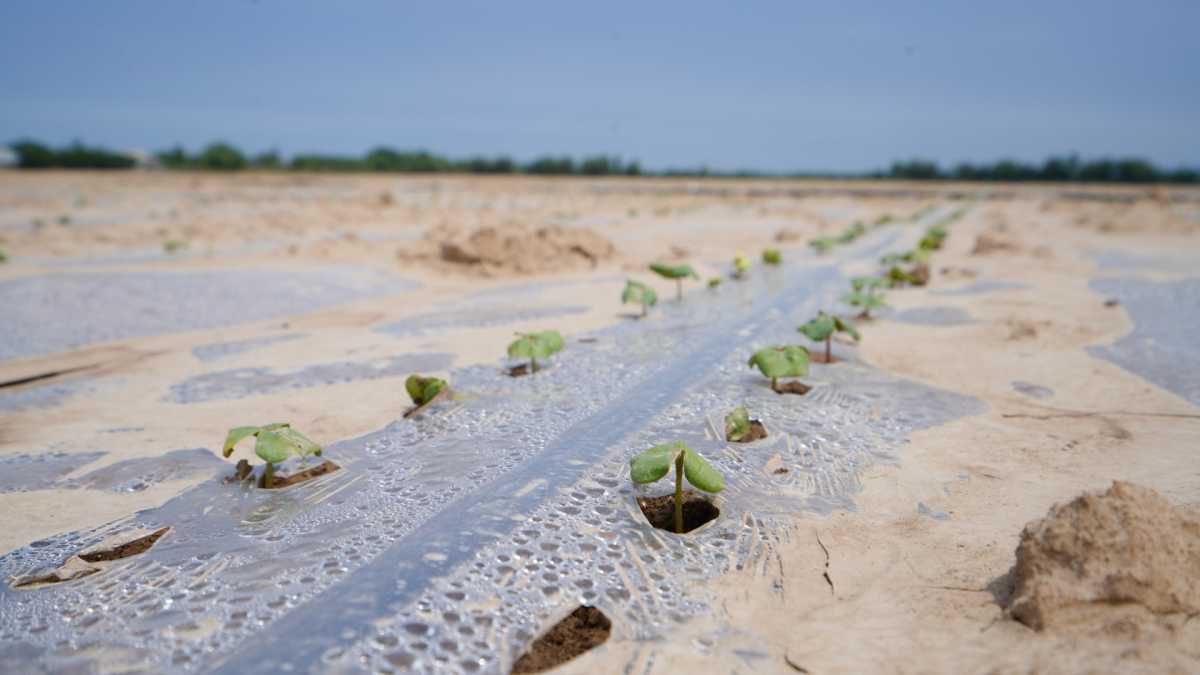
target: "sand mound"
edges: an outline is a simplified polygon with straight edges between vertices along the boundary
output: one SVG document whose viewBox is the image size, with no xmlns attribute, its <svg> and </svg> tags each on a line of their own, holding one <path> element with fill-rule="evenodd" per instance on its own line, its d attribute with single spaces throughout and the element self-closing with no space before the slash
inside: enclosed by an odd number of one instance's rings
<svg viewBox="0 0 1200 675">
<path fill-rule="evenodd" d="M 536 228 L 499 228 L 487 226 L 465 233 L 446 228 L 436 228 L 425 237 L 436 250 L 432 257 L 457 269 L 487 275 L 514 274 L 536 274 L 592 267 L 615 256 L 615 248 L 608 239 L 588 229 L 551 226 Z"/>
<path fill-rule="evenodd" d="M 1154 490 L 1118 481 L 1106 493 L 1082 495 L 1066 505 L 1054 505 L 1045 518 L 1026 525 L 1016 552 L 1015 586 L 1009 610 L 1014 619 L 1040 630 L 1102 618 L 1104 613 L 1135 604 L 1155 615 L 1200 613 L 1200 518 L 1170 504 Z"/>
</svg>

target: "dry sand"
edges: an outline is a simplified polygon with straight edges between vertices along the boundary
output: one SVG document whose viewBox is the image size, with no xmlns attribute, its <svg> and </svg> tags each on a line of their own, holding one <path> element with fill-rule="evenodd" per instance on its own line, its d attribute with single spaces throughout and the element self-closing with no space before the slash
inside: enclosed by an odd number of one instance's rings
<svg viewBox="0 0 1200 675">
<path fill-rule="evenodd" d="M 397 418 L 408 402 L 394 377 L 179 406 L 163 399 L 166 387 L 189 376 L 244 366 L 295 369 L 313 362 L 372 359 L 405 352 L 453 353 L 453 365 L 498 364 L 512 332 L 561 325 L 574 335 L 620 320 L 619 291 L 628 273 L 672 292 L 640 271 L 651 259 L 689 260 L 706 274 L 719 273 L 734 251 L 755 251 L 778 240 L 798 250 L 809 237 L 888 214 L 904 216 L 954 197 L 990 192 L 954 227 L 928 287 L 892 293 L 895 309 L 952 308 L 969 314 L 970 323 L 931 326 L 879 320 L 867 326 L 860 356 L 875 367 L 985 401 L 988 412 L 915 434 L 899 465 L 868 468 L 855 512 L 800 518 L 788 544 L 763 554 L 765 563 L 711 583 L 717 615 L 690 624 L 639 672 L 1200 672 L 1200 621 L 1152 613 L 1109 616 L 1102 606 L 1089 621 L 1038 632 L 1006 616 L 1015 548 L 1026 523 L 1044 516 L 1050 507 L 1121 479 L 1152 488 L 1184 508 L 1200 505 L 1200 409 L 1084 349 L 1113 342 L 1133 327 L 1126 311 L 1087 287 L 1099 271 L 1094 256 L 1105 250 L 1200 259 L 1200 196 L 1196 191 L 775 181 L 564 180 L 519 178 L 43 173 L 0 173 L 0 246 L 13 260 L 0 268 L 0 279 L 58 272 L 89 257 L 98 270 L 213 269 L 275 265 L 297 269 L 334 263 L 374 268 L 420 280 L 426 287 L 294 317 L 88 347 L 66 354 L 0 362 L 0 381 L 76 365 L 100 364 L 110 395 L 68 397 L 61 405 L 0 415 L 0 457 L 28 452 L 106 453 L 71 475 L 174 448 L 215 447 L 229 424 L 286 418 L 322 442 L 364 434 Z M 196 477 L 133 493 L 48 489 L 0 494 L 0 553 L 57 533 L 94 526 L 159 503 L 204 478 Z M 460 330 L 443 335 L 397 337 L 364 330 L 370 324 L 419 316 L 476 301 L 494 291 L 502 306 L 518 292 L 522 308 L 580 307 L 576 314 Z M 208 364 L 192 355 L 197 345 L 276 334 L 286 329 L 306 336 Z M 614 641 L 568 665 L 568 672 L 605 672 L 604 663 L 638 661 L 639 645 Z M 1023 286 L 979 295 L 934 295 L 933 290 L 967 286 L 979 278 Z M 695 640 L 724 624 L 741 627 L 700 651 Z M 1146 277 L 1177 280 L 1197 270 L 1158 265 Z M 1036 400 L 1013 389 L 1014 380 L 1052 389 L 1050 397 Z M 173 238 L 189 243 L 180 255 L 154 257 Z M 134 251 L 151 257 L 140 262 L 121 259 Z"/>
</svg>

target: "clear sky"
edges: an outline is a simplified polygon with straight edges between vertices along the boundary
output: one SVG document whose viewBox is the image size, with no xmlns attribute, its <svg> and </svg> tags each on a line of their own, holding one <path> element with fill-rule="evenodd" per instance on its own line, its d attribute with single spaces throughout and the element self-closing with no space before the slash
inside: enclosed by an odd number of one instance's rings
<svg viewBox="0 0 1200 675">
<path fill-rule="evenodd" d="M 5 1 L 0 7 L 0 141 L 29 136 L 57 144 L 77 139 L 118 148 L 161 149 L 180 142 L 190 149 L 223 138 L 251 151 L 360 153 L 379 144 L 451 155 L 508 154 L 523 160 L 542 153 L 617 154 L 652 168 L 707 165 L 717 169 L 856 171 L 887 166 L 892 160 L 920 156 L 947 163 L 1012 158 L 1037 161 L 1052 153 L 1141 156 L 1167 166 L 1200 165 L 1200 0 L 987 2 L 952 0 L 856 2 L 596 2 L 492 0 L 483 2 L 173 1 Z"/>
</svg>

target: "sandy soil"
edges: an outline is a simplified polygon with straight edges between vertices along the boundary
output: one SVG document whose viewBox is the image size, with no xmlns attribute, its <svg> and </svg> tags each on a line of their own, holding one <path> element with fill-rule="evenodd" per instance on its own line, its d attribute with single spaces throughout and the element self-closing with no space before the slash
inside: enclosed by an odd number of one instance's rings
<svg viewBox="0 0 1200 675">
<path fill-rule="evenodd" d="M 1185 400 L 1085 351 L 1087 346 L 1111 343 L 1133 328 L 1127 312 L 1087 287 L 1100 274 L 1094 256 L 1108 250 L 1200 259 L 1200 193 L 1185 190 L 784 181 L 548 180 L 516 178 L 44 173 L 0 173 L 0 246 L 12 260 L 0 268 L 0 280 L 67 270 L 214 269 L 276 265 L 299 268 L 335 263 L 374 268 L 421 281 L 421 290 L 363 300 L 302 316 L 92 346 L 62 354 L 0 362 L 0 382 L 85 364 L 109 395 L 69 397 L 57 406 L 0 414 L 0 457 L 45 451 L 106 453 L 69 474 L 75 477 L 122 460 L 158 456 L 166 449 L 218 446 L 227 426 L 285 418 L 322 443 L 370 432 L 397 418 L 408 403 L 396 378 L 366 380 L 181 406 L 163 399 L 169 384 L 207 372 L 253 366 L 289 371 L 320 361 L 373 359 L 399 353 L 451 352 L 454 365 L 499 364 L 512 332 L 562 325 L 569 337 L 622 319 L 619 293 L 627 274 L 654 284 L 665 297 L 674 289 L 641 271 L 652 260 L 689 260 L 705 275 L 724 273 L 733 253 L 775 245 L 799 251 L 807 238 L 888 214 L 901 218 L 954 198 L 979 197 L 936 258 L 930 286 L 890 294 L 894 309 L 958 308 L 972 321 L 953 325 L 918 325 L 880 319 L 866 326 L 860 358 L 881 369 L 983 400 L 988 412 L 914 435 L 898 466 L 869 468 L 854 512 L 800 519 L 790 543 L 764 554 L 764 563 L 711 584 L 720 614 L 692 624 L 665 648 L 674 659 L 645 664 L 641 672 L 1195 672 L 1200 669 L 1200 622 L 1139 616 L 1118 626 L 1102 618 L 1068 631 L 1034 632 L 1004 614 L 1018 534 L 1052 505 L 1120 479 L 1154 488 L 1175 504 L 1200 506 L 1200 410 Z M 132 493 L 51 489 L 0 493 L 0 554 L 52 534 L 94 526 L 162 502 L 205 477 L 191 477 Z M 577 314 L 398 338 L 364 328 L 465 305 L 482 297 L 524 308 L 582 307 Z M 305 337 L 206 364 L 192 353 L 194 346 L 279 333 L 285 326 Z M 638 645 L 613 641 L 567 666 L 570 672 L 601 672 L 607 659 L 637 660 Z M 977 295 L 935 295 L 981 280 L 1011 282 L 1021 286 Z M 1195 265 L 1155 265 L 1144 277 L 1174 280 L 1197 274 Z M 744 627 L 702 651 L 693 640 L 725 623 Z M 1033 383 L 1053 393 L 1037 400 L 1013 389 L 1013 381 Z M 174 255 L 161 254 L 166 241 L 188 243 Z"/>
</svg>

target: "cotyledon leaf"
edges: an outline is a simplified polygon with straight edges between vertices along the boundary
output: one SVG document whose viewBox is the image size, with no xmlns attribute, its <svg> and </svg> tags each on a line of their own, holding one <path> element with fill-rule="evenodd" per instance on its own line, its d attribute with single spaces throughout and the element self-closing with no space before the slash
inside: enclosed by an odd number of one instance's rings
<svg viewBox="0 0 1200 675">
<path fill-rule="evenodd" d="M 670 470 L 680 453 L 684 452 L 688 449 L 681 440 L 676 442 L 655 446 L 641 453 L 630 460 L 631 472 L 631 480 L 636 483 L 643 484 L 655 482 L 665 476 Z"/>
<path fill-rule="evenodd" d="M 721 474 L 701 456 L 694 451 L 687 449 L 684 455 L 684 474 L 690 484 L 706 492 L 715 493 L 722 491 L 725 485 Z"/>
<path fill-rule="evenodd" d="M 258 433 L 262 427 L 256 426 L 243 426 L 230 429 L 228 433 L 223 446 L 222 455 L 227 458 L 231 455 L 233 450 L 237 443 L 247 437 Z"/>
<path fill-rule="evenodd" d="M 291 453 L 291 442 L 278 432 L 261 430 L 257 435 L 255 451 L 258 456 L 265 461 L 273 464 L 284 462 Z"/>
</svg>

